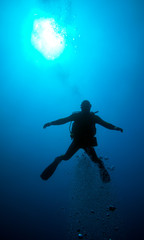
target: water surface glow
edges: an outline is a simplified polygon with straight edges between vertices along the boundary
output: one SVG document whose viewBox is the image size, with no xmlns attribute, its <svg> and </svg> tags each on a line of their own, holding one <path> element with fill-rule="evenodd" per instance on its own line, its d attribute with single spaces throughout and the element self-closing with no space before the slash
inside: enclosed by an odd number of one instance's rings
<svg viewBox="0 0 144 240">
<path fill-rule="evenodd" d="M 34 47 L 40 52 L 41 52 L 44 57 L 49 60 L 53 60 L 61 55 L 64 50 L 65 46 L 65 37 L 64 37 L 66 33 L 64 29 L 63 29 L 57 24 L 53 18 L 42 18 L 38 19 L 35 19 L 33 26 L 33 29 L 31 38 L 31 42 Z"/>
</svg>

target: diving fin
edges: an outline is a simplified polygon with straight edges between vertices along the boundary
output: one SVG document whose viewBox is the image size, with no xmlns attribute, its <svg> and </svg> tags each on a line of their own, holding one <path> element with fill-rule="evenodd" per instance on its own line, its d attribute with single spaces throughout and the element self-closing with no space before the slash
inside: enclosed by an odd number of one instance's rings
<svg viewBox="0 0 144 240">
<path fill-rule="evenodd" d="M 57 158 L 53 161 L 55 162 L 53 162 L 44 170 L 40 176 L 43 180 L 47 180 L 52 176 L 56 169 L 58 165 L 61 161 L 61 159 Z"/>
<path fill-rule="evenodd" d="M 106 183 L 110 182 L 111 178 L 110 180 L 110 176 L 107 170 L 103 167 L 103 168 L 100 169 L 100 174 L 101 180 L 105 183 Z"/>
</svg>

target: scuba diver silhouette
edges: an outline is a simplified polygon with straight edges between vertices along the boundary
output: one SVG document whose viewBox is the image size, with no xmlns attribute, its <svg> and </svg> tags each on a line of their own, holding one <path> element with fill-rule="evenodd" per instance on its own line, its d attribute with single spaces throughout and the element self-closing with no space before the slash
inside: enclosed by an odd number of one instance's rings
<svg viewBox="0 0 144 240">
<path fill-rule="evenodd" d="M 65 118 L 58 119 L 58 120 L 46 123 L 43 127 L 44 129 L 52 125 L 59 125 L 64 124 L 68 122 L 74 122 L 72 126 L 71 135 L 71 137 L 73 140 L 65 154 L 57 157 L 55 159 L 43 172 L 41 175 L 41 179 L 45 180 L 49 179 L 55 171 L 57 167 L 62 160 L 69 160 L 80 148 L 84 149 L 87 154 L 93 162 L 94 162 L 98 165 L 100 172 L 100 176 L 103 182 L 105 182 L 105 183 L 110 181 L 110 176 L 103 163 L 101 159 L 99 159 L 95 151 L 94 146 L 97 146 L 97 140 L 95 136 L 96 132 L 96 127 L 94 125 L 99 124 L 106 128 L 123 132 L 123 129 L 115 126 L 103 120 L 93 112 L 90 111 L 91 107 L 91 105 L 89 101 L 88 100 L 84 100 L 81 104 L 81 111 L 74 113 L 71 115 Z"/>
</svg>

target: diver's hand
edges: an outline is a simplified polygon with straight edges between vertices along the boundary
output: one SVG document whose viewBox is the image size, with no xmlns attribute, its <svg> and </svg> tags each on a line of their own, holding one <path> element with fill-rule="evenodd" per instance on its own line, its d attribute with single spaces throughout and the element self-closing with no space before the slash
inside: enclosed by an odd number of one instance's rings
<svg viewBox="0 0 144 240">
<path fill-rule="evenodd" d="M 46 127 L 51 126 L 51 125 L 50 121 L 49 123 L 44 124 L 43 128 L 45 129 Z"/>
<path fill-rule="evenodd" d="M 123 132 L 123 129 L 118 127 L 115 127 L 114 130 L 115 130 Z"/>
</svg>

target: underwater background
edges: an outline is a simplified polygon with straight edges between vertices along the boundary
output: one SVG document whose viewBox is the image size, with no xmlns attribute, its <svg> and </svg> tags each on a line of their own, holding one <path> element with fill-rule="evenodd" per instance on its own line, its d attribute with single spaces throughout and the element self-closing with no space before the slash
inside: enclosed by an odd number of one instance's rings
<svg viewBox="0 0 144 240">
<path fill-rule="evenodd" d="M 0 82 L 0 208 L 0 236 L 2 240 L 12 239 L 19 240 L 56 240 L 60 239 L 67 240 L 73 240 L 81 238 L 91 240 L 114 239 L 143 239 L 144 193 L 144 148 L 143 144 L 144 128 L 144 17 L 144 2 L 139 0 L 98 1 L 54 0 L 36 0 L 28 1 L 6 0 L 0 2 L 1 33 L 0 42 L 1 61 Z M 111 176 L 111 182 L 106 184 L 102 183 L 99 177 L 98 169 L 80 149 L 69 161 L 64 161 L 60 164 L 52 177 L 46 182 L 42 181 L 40 177 L 41 172 L 51 163 L 56 156 L 64 154 L 71 142 L 69 130 L 69 123 L 59 126 L 53 126 L 43 130 L 43 125 L 47 122 L 68 116 L 73 112 L 80 110 L 80 103 L 87 98 L 92 103 L 92 111 L 99 111 L 98 115 L 104 120 L 124 129 L 123 133 L 109 130 L 97 125 L 97 133 L 98 147 L 95 148 L 97 153 L 102 159 Z M 64 28 L 63 35 L 65 35 L 64 47 L 54 59 L 49 59 L 36 49 L 31 40 L 34 18 L 40 18 L 45 17 L 54 18 L 58 25 Z M 111 211 L 109 206 L 115 206 L 115 210 Z"/>
</svg>

